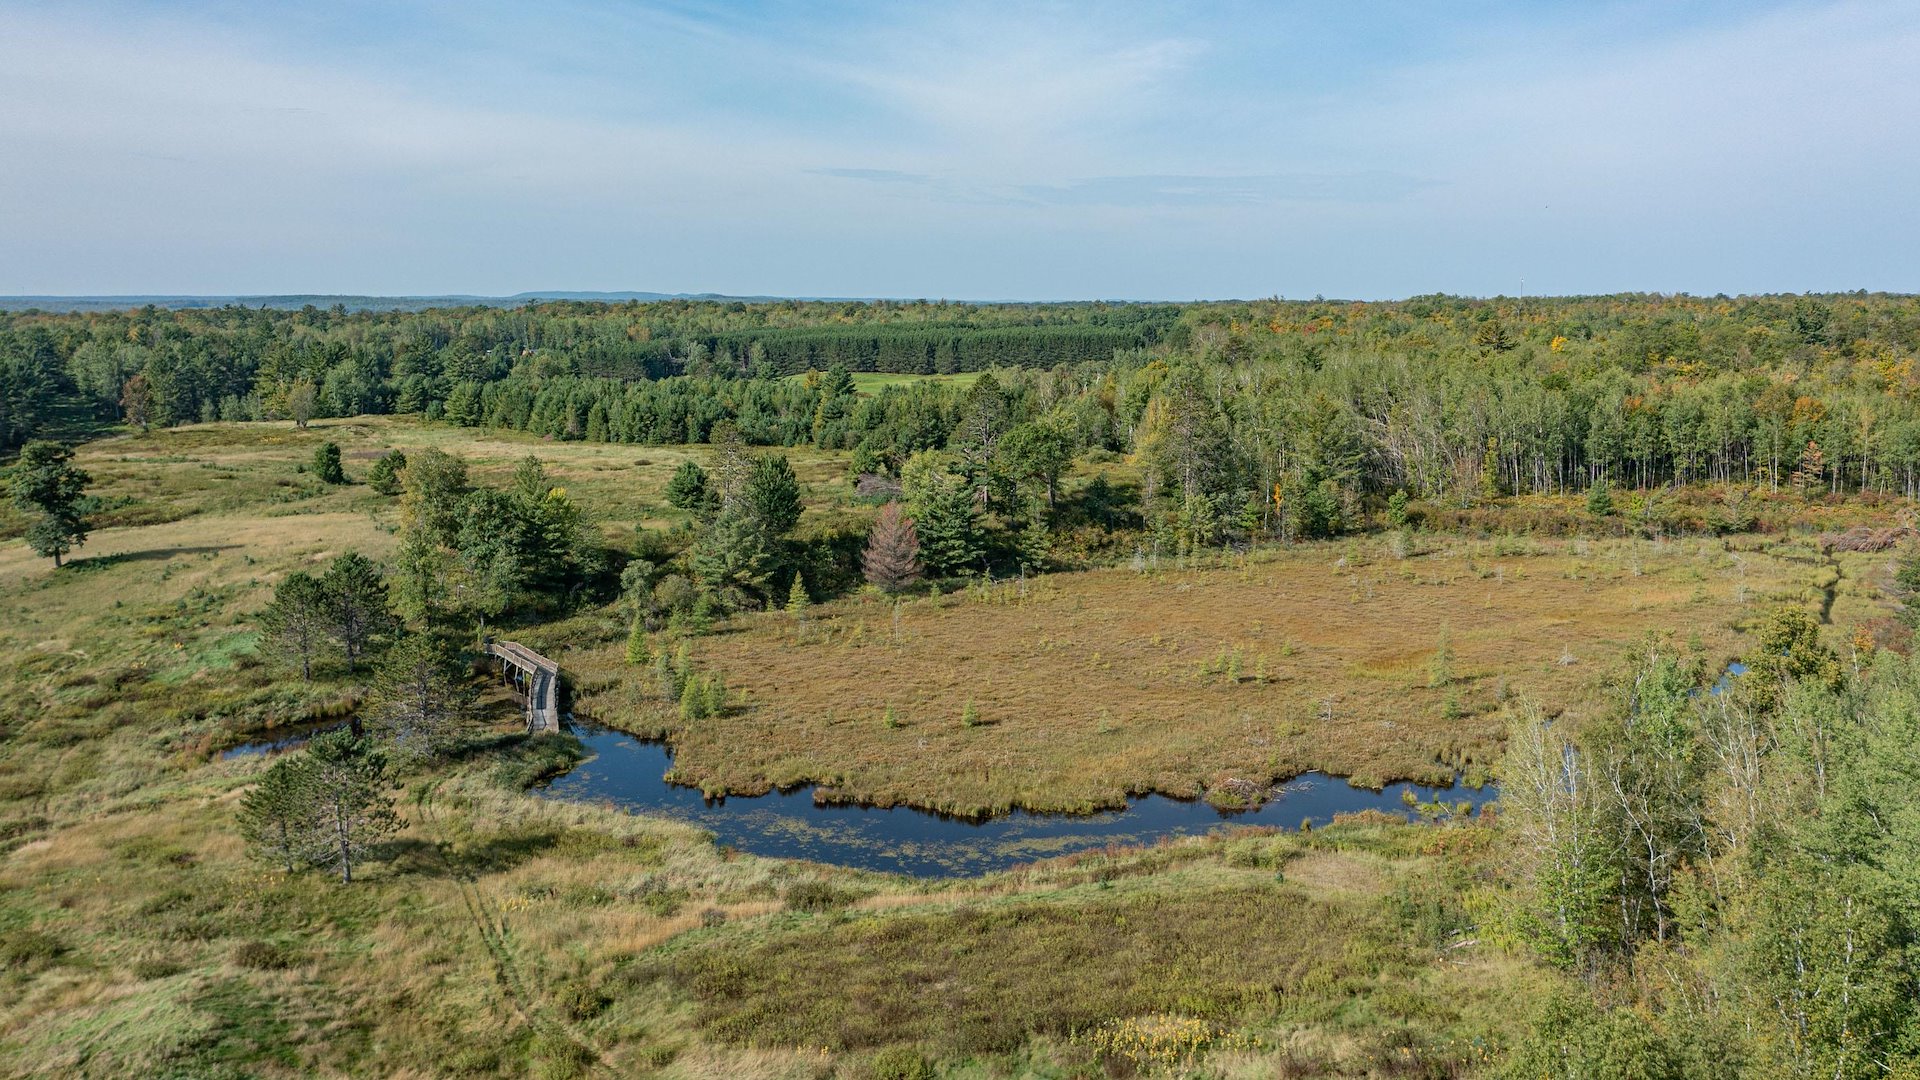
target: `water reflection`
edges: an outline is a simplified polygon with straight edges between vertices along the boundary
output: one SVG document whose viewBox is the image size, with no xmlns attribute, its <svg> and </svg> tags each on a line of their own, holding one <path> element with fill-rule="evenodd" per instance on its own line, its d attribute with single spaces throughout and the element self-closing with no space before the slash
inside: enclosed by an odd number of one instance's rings
<svg viewBox="0 0 1920 1080">
<path fill-rule="evenodd" d="M 1204 802 L 1150 795 L 1130 800 L 1127 809 L 1086 815 L 1036 814 L 1020 811 L 978 822 L 905 807 L 883 808 L 815 804 L 812 786 L 758 796 L 707 800 L 698 789 L 665 782 L 672 760 L 666 745 L 576 721 L 571 728 L 595 757 L 535 791 L 552 798 L 611 803 L 625 809 L 679 819 L 711 831 L 719 844 L 759 855 L 800 859 L 923 876 L 969 875 L 998 870 L 1036 859 L 1115 844 L 1139 846 L 1166 837 L 1204 834 L 1225 824 L 1297 827 L 1305 820 L 1320 827 L 1337 814 L 1373 809 L 1412 819 L 1417 816 L 1404 797 L 1480 806 L 1497 796 L 1495 788 L 1433 788 L 1402 782 L 1375 793 L 1321 774 L 1307 774 L 1280 786 L 1275 797 L 1257 809 L 1227 814 Z"/>
</svg>

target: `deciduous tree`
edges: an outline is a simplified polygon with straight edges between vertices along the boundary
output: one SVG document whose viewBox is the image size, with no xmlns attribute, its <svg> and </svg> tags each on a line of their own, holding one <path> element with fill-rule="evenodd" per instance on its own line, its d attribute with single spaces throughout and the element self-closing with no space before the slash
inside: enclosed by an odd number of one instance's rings
<svg viewBox="0 0 1920 1080">
<path fill-rule="evenodd" d="M 33 515 L 27 527 L 26 540 L 34 553 L 53 559 L 56 568 L 61 567 L 63 555 L 86 542 L 87 530 L 82 508 L 85 486 L 92 481 L 90 475 L 72 464 L 72 451 L 58 443 L 35 439 L 24 446 L 12 472 L 12 494 L 16 507 Z"/>
<path fill-rule="evenodd" d="M 370 712 L 376 730 L 391 738 L 409 756 L 426 758 L 441 755 L 457 741 L 460 731 L 473 718 L 477 695 L 462 656 L 443 639 L 428 632 L 404 635 L 383 657 L 374 687 Z"/>
</svg>

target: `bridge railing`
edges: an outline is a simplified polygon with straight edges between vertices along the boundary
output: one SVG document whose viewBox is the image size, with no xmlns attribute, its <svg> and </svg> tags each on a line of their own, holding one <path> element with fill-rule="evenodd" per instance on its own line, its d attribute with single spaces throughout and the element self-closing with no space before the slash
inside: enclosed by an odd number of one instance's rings
<svg viewBox="0 0 1920 1080">
<path fill-rule="evenodd" d="M 485 652 L 501 661 L 503 669 L 511 668 L 526 678 L 526 716 L 529 733 L 562 731 L 558 702 L 560 671 L 556 663 L 516 642 L 491 640 L 485 643 Z"/>
</svg>

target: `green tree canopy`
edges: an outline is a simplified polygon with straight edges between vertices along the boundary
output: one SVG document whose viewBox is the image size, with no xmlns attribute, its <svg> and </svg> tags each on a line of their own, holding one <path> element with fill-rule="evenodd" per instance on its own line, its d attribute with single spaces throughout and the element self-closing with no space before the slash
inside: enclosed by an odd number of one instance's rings
<svg viewBox="0 0 1920 1080">
<path fill-rule="evenodd" d="M 34 440 L 24 446 L 12 471 L 12 492 L 15 505 L 33 516 L 26 531 L 27 542 L 34 553 L 53 559 L 57 569 L 64 555 L 84 543 L 88 535 L 82 506 L 85 486 L 92 481 L 90 475 L 73 464 L 71 450 L 57 443 L 45 440 Z"/>
</svg>

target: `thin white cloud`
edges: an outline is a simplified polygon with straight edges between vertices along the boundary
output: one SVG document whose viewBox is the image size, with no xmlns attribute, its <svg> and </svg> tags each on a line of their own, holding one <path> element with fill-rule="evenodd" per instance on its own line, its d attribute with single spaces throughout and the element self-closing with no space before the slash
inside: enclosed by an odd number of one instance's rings
<svg viewBox="0 0 1920 1080">
<path fill-rule="evenodd" d="M 1211 22 L 1178 10 L 892 6 L 824 16 L 656 9 L 578 1 L 560 16 L 518 8 L 394 10 L 460 25 L 426 50 L 405 34 L 349 43 L 236 6 L 224 21 L 148 8 L 0 9 L 0 291 L 513 291 L 560 286 L 798 294 L 1007 296 L 1345 294 L 1532 288 L 1920 287 L 1920 212 L 1907 192 L 1920 161 L 1920 11 L 1902 0 L 1814 4 L 1649 33 L 1629 32 L 1619 7 L 1581 16 L 1618 24 L 1605 46 L 1577 33 L 1578 22 L 1521 9 L 1498 41 L 1453 40 L 1442 63 L 1386 60 L 1269 73 L 1262 50 L 1287 20 L 1263 11 Z"/>
</svg>

